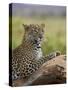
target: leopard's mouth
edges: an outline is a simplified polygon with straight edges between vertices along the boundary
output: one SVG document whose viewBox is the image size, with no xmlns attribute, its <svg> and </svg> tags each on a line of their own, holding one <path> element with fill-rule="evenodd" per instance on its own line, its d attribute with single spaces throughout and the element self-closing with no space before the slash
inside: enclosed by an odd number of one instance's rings
<svg viewBox="0 0 68 90">
<path fill-rule="evenodd" d="M 37 48 L 41 48 L 39 45 Z"/>
<path fill-rule="evenodd" d="M 41 44 L 34 44 L 35 46 L 36 51 L 37 50 L 41 48 Z"/>
<path fill-rule="evenodd" d="M 41 48 L 41 45 L 39 44 L 38 43 L 37 48 Z"/>
<path fill-rule="evenodd" d="M 33 43 L 37 49 L 41 48 L 41 41 L 36 40 L 35 39 Z"/>
</svg>

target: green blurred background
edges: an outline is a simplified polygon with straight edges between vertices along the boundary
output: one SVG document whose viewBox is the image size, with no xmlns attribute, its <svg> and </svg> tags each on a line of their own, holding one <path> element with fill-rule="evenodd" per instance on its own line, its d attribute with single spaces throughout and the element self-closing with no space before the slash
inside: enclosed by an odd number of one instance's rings
<svg viewBox="0 0 68 90">
<path fill-rule="evenodd" d="M 41 5 L 43 6 L 38 5 L 34 6 L 36 5 L 17 4 L 13 4 L 12 6 L 13 10 L 12 15 L 12 49 L 16 48 L 17 46 L 21 44 L 23 38 L 24 32 L 25 31 L 22 25 L 23 23 L 26 24 L 39 24 L 43 23 L 45 24 L 45 28 L 44 39 L 42 45 L 42 49 L 44 54 L 47 54 L 53 51 L 54 51 L 58 50 L 62 52 L 62 54 L 65 54 L 66 52 L 66 9 L 65 7 L 53 6 L 47 6 L 43 5 L 45 6 Z M 42 13 L 39 13 L 40 12 Z"/>
</svg>

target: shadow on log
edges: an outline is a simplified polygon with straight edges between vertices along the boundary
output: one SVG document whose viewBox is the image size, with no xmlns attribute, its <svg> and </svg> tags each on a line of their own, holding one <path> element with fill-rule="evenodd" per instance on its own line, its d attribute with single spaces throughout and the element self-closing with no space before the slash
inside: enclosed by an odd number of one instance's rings
<svg viewBox="0 0 68 90">
<path fill-rule="evenodd" d="M 55 58 L 48 61 L 41 66 L 29 79 L 25 81 L 23 80 L 17 80 L 15 81 L 16 83 L 15 87 L 16 86 L 22 86 L 26 85 L 24 86 L 31 85 L 41 85 L 54 84 L 62 84 L 66 83 L 66 59 L 65 55 L 61 55 L 59 56 L 58 56 Z"/>
</svg>

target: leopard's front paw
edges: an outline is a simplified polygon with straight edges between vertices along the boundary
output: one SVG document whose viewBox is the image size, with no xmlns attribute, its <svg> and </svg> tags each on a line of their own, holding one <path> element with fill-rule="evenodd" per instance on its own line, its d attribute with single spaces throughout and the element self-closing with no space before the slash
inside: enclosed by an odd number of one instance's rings
<svg viewBox="0 0 68 90">
<path fill-rule="evenodd" d="M 56 51 L 56 56 L 62 55 L 61 54 L 61 52 L 60 51 Z"/>
</svg>

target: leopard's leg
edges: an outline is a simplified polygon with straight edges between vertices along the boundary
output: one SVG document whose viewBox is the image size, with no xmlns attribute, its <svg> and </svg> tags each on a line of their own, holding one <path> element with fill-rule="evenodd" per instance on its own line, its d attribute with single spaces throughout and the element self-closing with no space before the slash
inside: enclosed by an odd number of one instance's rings
<svg viewBox="0 0 68 90">
<path fill-rule="evenodd" d="M 42 57 L 38 60 L 32 60 L 32 66 L 31 67 L 33 70 L 31 74 L 35 71 L 39 69 L 42 65 L 43 64 L 52 59 L 61 54 L 59 51 L 55 51 L 57 52 L 53 52 L 48 55 Z"/>
<path fill-rule="evenodd" d="M 56 57 L 57 56 L 58 56 L 62 53 L 60 51 L 57 51 L 53 52 L 45 56 L 45 58 L 51 59 Z"/>
<path fill-rule="evenodd" d="M 26 74 L 24 78 L 28 77 L 33 74 L 34 71 L 34 72 L 39 69 L 42 65 L 43 64 L 52 59 L 52 58 L 55 58 L 56 56 L 60 55 L 60 52 L 52 52 L 52 53 L 50 53 L 49 55 L 46 56 L 44 56 L 38 60 L 33 59 L 31 63 L 29 63 L 29 65 L 28 64 L 26 69 L 28 68 L 28 71 L 27 72 L 26 71 L 24 72 Z M 30 73 L 28 71 L 30 71 Z M 29 73 L 29 74 L 28 73 Z M 28 76 L 27 76 L 28 75 Z"/>
<path fill-rule="evenodd" d="M 57 56 L 58 56 L 62 53 L 59 51 L 55 51 L 57 52 L 53 52 L 47 55 L 42 57 L 38 62 L 37 60 L 38 66 L 40 63 L 40 65 L 56 57 Z"/>
<path fill-rule="evenodd" d="M 27 81 L 22 85 L 26 86 L 24 85 L 29 85 L 35 80 L 39 77 L 40 74 L 37 74 L 36 76 L 35 72 L 43 65 L 41 64 L 47 63 L 45 62 L 51 60 L 51 59 L 56 57 L 56 56 L 60 55 L 60 52 L 58 51 L 54 52 L 53 52 L 48 55 L 44 57 L 44 55 L 40 60 L 36 60 L 38 61 L 32 63 L 33 67 L 34 66 L 33 70 L 34 69 L 36 70 L 29 75 L 30 76 Z"/>
</svg>

